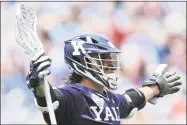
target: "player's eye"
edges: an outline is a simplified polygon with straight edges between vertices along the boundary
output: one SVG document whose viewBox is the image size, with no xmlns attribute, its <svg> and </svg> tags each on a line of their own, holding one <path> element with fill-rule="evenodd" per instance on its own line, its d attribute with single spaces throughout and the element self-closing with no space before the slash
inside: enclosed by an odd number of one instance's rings
<svg viewBox="0 0 187 125">
<path fill-rule="evenodd" d="M 110 54 L 102 54 L 100 55 L 101 59 L 111 59 Z"/>
</svg>

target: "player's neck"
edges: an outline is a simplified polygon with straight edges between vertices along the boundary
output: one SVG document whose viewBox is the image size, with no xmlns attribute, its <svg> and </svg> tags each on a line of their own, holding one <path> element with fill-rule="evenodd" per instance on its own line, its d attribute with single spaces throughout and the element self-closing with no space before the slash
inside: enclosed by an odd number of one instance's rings
<svg viewBox="0 0 187 125">
<path fill-rule="evenodd" d="M 86 78 L 83 78 L 81 82 L 81 84 L 82 84 L 88 88 L 92 89 L 100 93 L 103 93 L 104 87 L 103 86 L 93 82 L 93 81 L 90 80 Z"/>
</svg>

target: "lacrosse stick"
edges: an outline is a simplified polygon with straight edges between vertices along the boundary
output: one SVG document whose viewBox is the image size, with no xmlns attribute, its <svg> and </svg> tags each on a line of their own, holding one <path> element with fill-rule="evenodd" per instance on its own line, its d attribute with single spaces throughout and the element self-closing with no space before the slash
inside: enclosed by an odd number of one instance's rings
<svg viewBox="0 0 187 125">
<path fill-rule="evenodd" d="M 17 43 L 21 46 L 26 50 L 26 54 L 33 56 L 40 51 L 44 51 L 43 48 L 43 46 L 41 42 L 38 37 L 36 30 L 37 18 L 35 13 L 32 9 L 28 7 L 23 4 L 19 5 L 16 16 L 17 21 L 16 26 L 15 32 L 16 38 Z M 46 99 L 48 111 L 49 111 L 50 121 L 51 119 L 51 124 L 56 124 L 56 120 L 52 103 L 49 86 L 46 80 L 46 77 L 44 77 L 44 91 Z"/>
</svg>

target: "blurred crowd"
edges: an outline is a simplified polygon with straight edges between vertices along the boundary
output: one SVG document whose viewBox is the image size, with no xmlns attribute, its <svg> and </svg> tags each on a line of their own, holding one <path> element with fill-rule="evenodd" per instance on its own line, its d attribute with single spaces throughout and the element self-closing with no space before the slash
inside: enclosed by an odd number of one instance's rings
<svg viewBox="0 0 187 125">
<path fill-rule="evenodd" d="M 69 74 L 69 70 L 64 62 L 63 53 L 63 41 L 74 36 L 86 33 L 100 33 L 108 37 L 116 47 L 121 50 L 121 75 L 118 89 L 113 92 L 118 93 L 122 93 L 127 89 L 134 87 L 141 87 L 142 82 L 151 76 L 157 66 L 162 63 L 167 63 L 170 67 L 171 70 L 176 70 L 181 76 L 183 84 L 179 92 L 173 95 L 164 97 L 159 99 L 156 105 L 152 105 L 148 103 L 146 107 L 130 119 L 121 119 L 122 124 L 144 124 L 162 123 L 185 124 L 186 122 L 186 3 L 182 2 L 124 2 L 114 1 L 112 2 L 26 2 L 25 4 L 34 9 L 37 13 L 37 31 L 46 53 L 52 60 L 52 65 L 50 69 L 52 73 L 48 78 L 48 80 L 52 86 L 59 87 L 64 86 Z M 45 123 L 40 112 L 36 108 L 34 104 L 34 97 L 32 93 L 28 88 L 25 81 L 27 73 L 28 73 L 30 57 L 25 54 L 23 49 L 16 43 L 14 34 L 16 9 L 19 2 L 3 2 L 1 5 L 1 124 L 30 123 L 30 124 L 41 123 Z"/>
</svg>

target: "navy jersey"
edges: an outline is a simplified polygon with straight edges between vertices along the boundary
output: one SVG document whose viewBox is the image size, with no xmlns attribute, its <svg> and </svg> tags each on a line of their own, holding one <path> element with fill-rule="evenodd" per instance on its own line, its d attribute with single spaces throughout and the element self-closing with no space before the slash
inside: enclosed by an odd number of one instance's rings
<svg viewBox="0 0 187 125">
<path fill-rule="evenodd" d="M 57 122 L 57 124 L 120 124 L 120 118 L 124 118 L 128 116 L 132 109 L 132 107 L 125 98 L 125 97 L 119 94 L 114 94 L 110 92 L 106 89 L 103 94 L 101 94 L 80 84 L 76 83 L 78 84 L 69 85 L 65 87 L 61 88 L 55 89 L 54 90 L 56 94 L 52 94 L 52 98 L 54 99 L 53 95 L 57 97 L 55 97 L 59 102 L 59 106 L 55 111 L 56 118 Z M 43 113 L 45 121 L 49 124 L 49 117 L 48 113 Z"/>
</svg>

